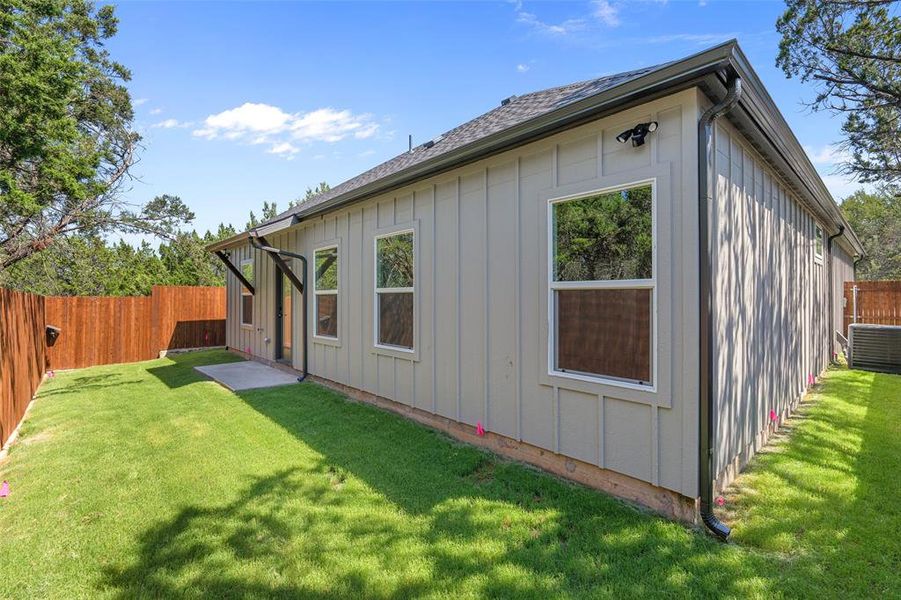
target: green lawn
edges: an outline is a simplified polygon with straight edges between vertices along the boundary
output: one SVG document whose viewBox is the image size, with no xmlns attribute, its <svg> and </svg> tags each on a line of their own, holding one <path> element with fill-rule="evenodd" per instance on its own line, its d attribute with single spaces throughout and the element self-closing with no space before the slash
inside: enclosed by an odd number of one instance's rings
<svg viewBox="0 0 901 600">
<path fill-rule="evenodd" d="M 233 359 L 223 352 L 203 352 L 149 362 L 61 373 L 43 386 L 19 440 L 0 469 L 0 479 L 9 479 L 13 494 L 0 502 L 0 598 L 63 597 L 284 597 L 331 598 L 470 597 L 803 596 L 870 597 L 899 591 L 899 438 L 901 378 L 834 370 L 814 405 L 806 408 L 787 447 L 763 456 L 729 499 L 737 543 L 727 545 L 597 493 L 462 445 L 392 414 L 343 400 L 340 395 L 310 383 L 235 395 L 195 375 L 190 367 Z"/>
</svg>

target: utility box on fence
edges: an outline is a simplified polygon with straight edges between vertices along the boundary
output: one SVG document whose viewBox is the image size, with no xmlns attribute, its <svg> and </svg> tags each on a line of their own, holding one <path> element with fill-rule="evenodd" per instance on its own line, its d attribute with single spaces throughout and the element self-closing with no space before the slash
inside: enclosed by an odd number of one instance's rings
<svg viewBox="0 0 901 600">
<path fill-rule="evenodd" d="M 849 327 L 849 367 L 856 369 L 894 373 L 901 373 L 901 326 L 852 323 Z"/>
<path fill-rule="evenodd" d="M 46 343 L 47 347 L 53 347 L 61 332 L 61 329 L 57 327 L 51 325 L 47 325 L 45 329 Z"/>
</svg>

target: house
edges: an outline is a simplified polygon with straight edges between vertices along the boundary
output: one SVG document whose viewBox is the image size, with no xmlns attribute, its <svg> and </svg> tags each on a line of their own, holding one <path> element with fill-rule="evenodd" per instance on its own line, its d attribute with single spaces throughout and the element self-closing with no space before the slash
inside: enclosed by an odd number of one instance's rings
<svg viewBox="0 0 901 600">
<path fill-rule="evenodd" d="M 736 41 L 673 62 L 505 99 L 494 109 L 396 157 L 248 231 L 209 247 L 229 265 L 227 345 L 253 359 L 284 363 L 320 381 L 473 442 L 682 519 L 702 519 L 715 534 L 725 537 L 730 530 L 713 515 L 713 498 L 759 448 L 839 350 L 833 333 L 840 328 L 842 284 L 853 277 L 853 259 L 863 249 Z"/>
</svg>

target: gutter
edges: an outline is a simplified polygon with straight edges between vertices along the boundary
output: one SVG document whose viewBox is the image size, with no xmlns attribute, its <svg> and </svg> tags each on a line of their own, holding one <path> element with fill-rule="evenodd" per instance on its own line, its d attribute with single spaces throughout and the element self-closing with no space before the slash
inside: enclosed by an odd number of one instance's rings
<svg viewBox="0 0 901 600">
<path fill-rule="evenodd" d="M 742 79 L 736 76 L 730 83 L 725 98 L 704 112 L 698 121 L 698 184 L 699 254 L 699 366 L 700 370 L 699 387 L 699 480 L 700 510 L 702 521 L 709 530 L 722 540 L 727 540 L 731 532 L 729 527 L 717 519 L 713 512 L 714 476 L 714 465 L 715 453 L 713 443 L 716 421 L 715 399 L 712 392 L 713 386 L 714 359 L 712 349 L 714 345 L 713 298 L 710 227 L 713 215 L 713 182 L 709 174 L 712 155 L 713 122 L 734 108 L 742 97 Z"/>
<path fill-rule="evenodd" d="M 253 247 L 267 253 L 296 288 L 300 291 L 302 298 L 302 319 L 303 337 L 302 342 L 303 360 L 303 375 L 298 378 L 298 382 L 304 381 L 308 374 L 308 296 L 306 292 L 308 263 L 306 257 L 300 254 L 269 246 L 265 238 L 261 236 L 250 235 L 248 239 Z M 296 276 L 283 260 L 282 256 L 300 259 L 302 263 L 302 280 L 298 280 Z"/>
</svg>

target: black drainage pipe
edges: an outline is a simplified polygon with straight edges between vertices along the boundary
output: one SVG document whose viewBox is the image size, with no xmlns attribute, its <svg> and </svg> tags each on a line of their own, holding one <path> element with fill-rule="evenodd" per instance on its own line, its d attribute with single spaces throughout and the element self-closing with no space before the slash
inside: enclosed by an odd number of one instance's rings
<svg viewBox="0 0 901 600">
<path fill-rule="evenodd" d="M 830 329 L 834 329 L 835 324 L 832 320 L 834 316 L 834 305 L 835 301 L 834 286 L 834 277 L 833 270 L 834 266 L 833 259 L 833 241 L 844 234 L 845 228 L 843 224 L 837 224 L 838 232 L 829 236 L 826 243 L 826 250 L 828 254 L 828 270 L 827 274 L 829 301 L 829 311 Z M 830 345 L 830 356 L 835 356 L 835 333 L 831 331 L 829 335 Z M 844 328 L 841 324 L 839 328 Z"/>
<path fill-rule="evenodd" d="M 700 372 L 699 389 L 699 473 L 700 511 L 702 520 L 706 527 L 720 539 L 727 540 L 731 532 L 729 527 L 717 519 L 713 512 L 714 476 L 714 452 L 713 437 L 716 425 L 712 378 L 714 370 L 714 358 L 712 354 L 714 329 L 712 308 L 713 302 L 710 232 L 710 225 L 713 215 L 712 196 L 712 182 L 709 175 L 709 165 L 712 158 L 712 146 L 713 124 L 716 119 L 730 111 L 740 100 L 742 93 L 742 80 L 736 76 L 730 83 L 726 97 L 704 112 L 698 121 L 698 185 L 699 191 L 698 206 L 699 228 L 699 301 L 700 309 L 699 332 L 699 368 Z"/>
<path fill-rule="evenodd" d="M 283 271 L 287 271 L 288 278 L 297 287 L 297 280 L 284 263 L 280 256 L 296 258 L 302 261 L 302 278 L 299 289 L 302 296 L 302 322 L 303 334 L 302 345 L 303 357 L 302 361 L 303 375 L 296 380 L 303 382 L 308 374 L 308 305 L 307 282 L 308 261 L 303 255 L 270 246 L 266 242 L 265 238 L 258 239 L 252 235 L 248 238 L 252 246 L 257 249 L 268 253 Z"/>
</svg>

